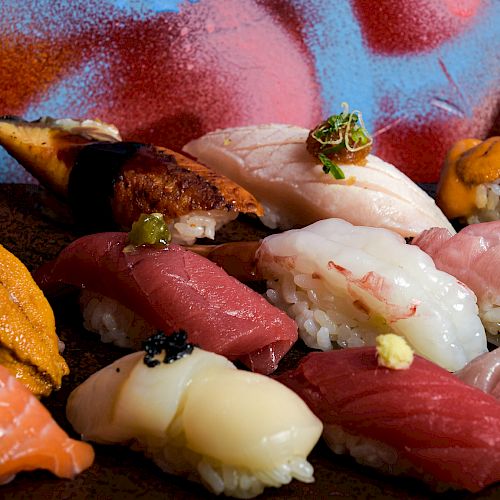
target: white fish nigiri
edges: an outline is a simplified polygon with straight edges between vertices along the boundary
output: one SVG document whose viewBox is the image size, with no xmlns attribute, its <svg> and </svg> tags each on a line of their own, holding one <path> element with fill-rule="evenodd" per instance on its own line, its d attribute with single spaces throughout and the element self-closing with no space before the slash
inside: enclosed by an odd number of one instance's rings
<svg viewBox="0 0 500 500">
<path fill-rule="evenodd" d="M 322 433 L 322 424 L 295 393 L 276 381 L 265 376 L 237 369 L 232 363 L 222 356 L 194 347 L 191 353 L 168 363 L 159 363 L 151 368 L 144 361 L 145 353 L 141 351 L 124 357 L 94 374 L 71 393 L 67 407 L 67 416 L 74 429 L 86 439 L 101 443 L 131 443 L 134 449 L 142 450 L 156 462 L 163 470 L 200 481 L 215 493 L 244 498 L 251 498 L 261 493 L 266 486 L 278 487 L 289 482 L 294 478 L 307 482 L 313 482 L 313 467 L 305 460 Z"/>
<path fill-rule="evenodd" d="M 443 227 L 454 233 L 454 229 L 430 196 L 394 166 L 373 155 L 368 155 L 363 165 L 349 164 L 339 164 L 346 178 L 339 180 L 323 172 L 321 163 L 306 151 L 306 141 L 310 130 L 292 125 L 269 124 L 217 130 L 192 141 L 184 146 L 184 151 L 219 173 L 228 177 L 252 193 L 264 205 L 265 213 L 261 219 L 268 227 L 286 229 L 308 225 L 318 220 L 334 217 L 341 218 L 354 224 L 392 229 L 405 237 L 413 236 L 430 227 Z"/>
<path fill-rule="evenodd" d="M 469 361 L 487 350 L 486 334 L 479 318 L 475 295 L 454 277 L 436 268 L 431 258 L 417 247 L 407 244 L 400 235 L 385 229 L 356 226 L 339 219 L 327 219 L 303 228 L 265 237 L 257 252 L 257 269 L 267 281 L 269 300 L 287 312 L 298 324 L 300 336 L 309 347 L 330 350 L 334 342 L 345 348 L 374 344 L 377 334 L 392 332 L 403 336 L 417 353 L 451 371 L 459 370 Z"/>
</svg>

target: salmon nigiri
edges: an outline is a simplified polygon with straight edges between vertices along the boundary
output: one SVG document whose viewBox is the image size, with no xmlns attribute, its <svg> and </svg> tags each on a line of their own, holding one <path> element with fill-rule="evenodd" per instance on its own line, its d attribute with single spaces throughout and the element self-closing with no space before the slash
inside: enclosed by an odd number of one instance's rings
<svg viewBox="0 0 500 500">
<path fill-rule="evenodd" d="M 63 478 L 72 478 L 92 464 L 94 457 L 93 449 L 89 444 L 73 440 L 59 427 L 45 407 L 4 367 L 0 367 L 0 485 L 11 481 L 19 471 L 38 469 L 46 469 Z"/>
</svg>

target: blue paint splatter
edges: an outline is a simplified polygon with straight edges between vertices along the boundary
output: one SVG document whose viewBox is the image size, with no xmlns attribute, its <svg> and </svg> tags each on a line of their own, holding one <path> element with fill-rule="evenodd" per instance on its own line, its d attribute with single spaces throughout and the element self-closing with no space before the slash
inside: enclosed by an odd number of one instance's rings
<svg viewBox="0 0 500 500">
<path fill-rule="evenodd" d="M 320 20 L 304 27 L 305 40 L 314 58 L 318 81 L 321 85 L 326 114 L 338 113 L 341 101 L 347 101 L 354 107 L 362 110 L 368 129 L 373 130 L 375 119 L 381 117 L 380 104 L 388 96 L 398 111 L 392 117 L 396 119 L 408 116 L 446 113 L 450 116 L 459 112 L 470 118 L 473 109 L 500 80 L 500 66 L 497 53 L 497 42 L 500 37 L 500 2 L 492 2 L 470 29 L 428 53 L 403 56 L 378 55 L 371 53 L 364 43 L 358 22 L 348 0 L 337 0 L 334 8 L 328 8 L 323 0 L 299 0 L 302 10 L 322 13 Z"/>
</svg>

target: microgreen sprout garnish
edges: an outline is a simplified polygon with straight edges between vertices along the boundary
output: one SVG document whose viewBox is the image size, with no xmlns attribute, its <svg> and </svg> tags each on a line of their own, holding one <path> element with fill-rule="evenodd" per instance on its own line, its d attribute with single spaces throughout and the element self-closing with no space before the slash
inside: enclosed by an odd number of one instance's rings
<svg viewBox="0 0 500 500">
<path fill-rule="evenodd" d="M 194 348 L 193 344 L 187 342 L 187 333 L 182 329 L 167 336 L 164 332 L 159 332 L 150 337 L 142 343 L 142 347 L 145 352 L 144 363 L 149 367 L 154 367 L 162 363 L 154 357 L 160 353 L 165 350 L 165 355 L 163 363 L 171 363 L 187 355 L 191 354 Z"/>
<path fill-rule="evenodd" d="M 330 174 L 336 179 L 345 179 L 345 175 L 341 168 L 336 164 L 329 159 L 325 154 L 319 152 L 318 157 L 323 165 L 323 170 L 326 174 Z"/>
<path fill-rule="evenodd" d="M 333 115 L 312 130 L 307 140 L 307 150 L 321 161 L 325 173 L 331 174 L 337 179 L 345 179 L 343 171 L 335 162 L 344 163 L 358 163 L 363 160 L 370 151 L 373 140 L 365 128 L 361 112 L 357 110 L 349 112 L 348 104 L 344 102 L 342 106 L 343 110 L 340 114 Z"/>
</svg>

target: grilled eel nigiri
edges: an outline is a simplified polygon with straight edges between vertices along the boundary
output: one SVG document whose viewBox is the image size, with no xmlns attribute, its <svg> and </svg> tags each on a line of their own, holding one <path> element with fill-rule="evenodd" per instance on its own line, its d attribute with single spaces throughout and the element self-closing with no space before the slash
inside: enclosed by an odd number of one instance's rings
<svg viewBox="0 0 500 500">
<path fill-rule="evenodd" d="M 0 144 L 43 185 L 69 203 L 78 220 L 94 229 L 104 230 L 116 227 L 127 230 L 142 213 L 161 213 L 169 223 L 174 241 L 192 243 L 199 237 L 213 238 L 216 229 L 243 213 L 263 214 L 263 208 L 251 194 L 231 180 L 176 152 L 162 147 L 134 142 L 122 142 L 117 128 L 99 121 L 43 118 L 31 123 L 16 117 L 0 116 Z"/>
</svg>

